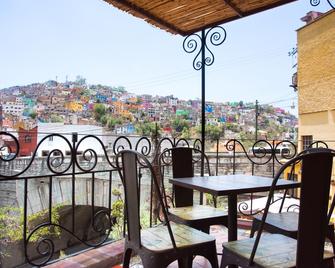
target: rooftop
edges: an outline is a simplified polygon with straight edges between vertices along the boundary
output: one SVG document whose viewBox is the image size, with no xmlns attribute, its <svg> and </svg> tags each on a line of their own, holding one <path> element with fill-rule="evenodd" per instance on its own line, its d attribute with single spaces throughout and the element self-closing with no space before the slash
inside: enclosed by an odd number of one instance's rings
<svg viewBox="0 0 335 268">
<path fill-rule="evenodd" d="M 295 1 L 296 0 L 247 0 L 205 0 L 193 1 L 189 0 L 179 1 L 169 1 L 153 0 L 149 1 L 137 0 L 103 0 L 114 6 L 136 17 L 143 19 L 147 22 L 155 26 L 173 34 L 179 34 L 185 36 L 207 28 L 228 22 L 285 4 Z"/>
</svg>

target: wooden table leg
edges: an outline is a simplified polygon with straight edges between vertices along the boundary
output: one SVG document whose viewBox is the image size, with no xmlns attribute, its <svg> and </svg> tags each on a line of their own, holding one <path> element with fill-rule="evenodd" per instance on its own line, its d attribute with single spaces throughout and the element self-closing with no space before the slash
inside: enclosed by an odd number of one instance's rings
<svg viewBox="0 0 335 268">
<path fill-rule="evenodd" d="M 229 195 L 228 196 L 228 241 L 236 241 L 237 239 L 237 195 L 235 194 L 231 194 Z M 229 265 L 229 268 L 237 268 L 237 266 L 233 265 Z"/>
<path fill-rule="evenodd" d="M 228 241 L 233 241 L 237 240 L 237 196 L 233 194 L 229 195 L 228 196 Z"/>
</svg>

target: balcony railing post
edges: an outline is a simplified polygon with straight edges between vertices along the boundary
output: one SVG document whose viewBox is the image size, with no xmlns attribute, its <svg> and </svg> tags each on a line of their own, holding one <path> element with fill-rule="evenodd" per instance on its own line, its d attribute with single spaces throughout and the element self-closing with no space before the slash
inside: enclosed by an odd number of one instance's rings
<svg viewBox="0 0 335 268">
<path fill-rule="evenodd" d="M 24 180 L 24 195 L 23 206 L 24 204 L 23 213 L 23 238 L 25 254 L 26 259 L 28 259 L 27 254 L 27 219 L 27 212 L 28 194 L 27 196 L 28 190 L 28 180 L 26 177 Z"/>
<path fill-rule="evenodd" d="M 235 163 L 236 159 L 235 160 L 236 156 L 236 142 L 234 139 L 233 148 L 233 174 L 235 174 L 235 170 L 236 166 L 235 168 L 236 161 Z"/>
<path fill-rule="evenodd" d="M 276 153 L 275 149 L 276 151 L 275 144 L 275 140 L 273 140 L 272 143 L 272 175 L 273 179 L 275 176 L 275 155 Z"/>
<path fill-rule="evenodd" d="M 78 133 L 74 132 L 73 134 L 72 132 L 72 147 L 71 154 L 72 172 L 72 232 L 75 233 L 75 201 L 76 203 L 75 196 L 75 182 L 76 164 L 76 144 L 78 140 Z"/>
<path fill-rule="evenodd" d="M 219 138 L 217 139 L 216 154 L 216 175 L 218 175 L 218 169 L 219 161 L 218 163 L 219 159 Z"/>
</svg>

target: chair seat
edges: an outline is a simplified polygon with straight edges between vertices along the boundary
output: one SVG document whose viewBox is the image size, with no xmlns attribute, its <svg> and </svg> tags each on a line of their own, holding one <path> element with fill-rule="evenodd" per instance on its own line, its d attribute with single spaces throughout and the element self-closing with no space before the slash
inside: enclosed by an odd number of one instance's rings
<svg viewBox="0 0 335 268">
<path fill-rule="evenodd" d="M 265 222 L 266 225 L 270 225 L 278 229 L 284 230 L 288 232 L 293 232 L 297 233 L 298 229 L 298 226 L 299 214 L 295 212 L 284 212 L 280 213 L 268 213 Z M 262 215 L 257 215 L 253 217 L 260 222 L 262 221 Z M 267 228 L 265 229 L 271 232 L 271 229 Z M 330 223 L 329 224 L 330 227 L 334 224 Z M 292 238 L 296 238 L 296 235 L 295 237 Z"/>
<path fill-rule="evenodd" d="M 214 237 L 205 233 L 190 227 L 184 225 L 170 222 L 171 226 L 174 236 L 176 244 L 178 248 L 184 248 L 189 246 L 200 245 L 206 243 L 215 241 Z M 162 251 L 174 249 L 169 235 L 167 226 L 163 225 L 159 225 L 148 229 L 142 230 L 141 235 L 141 241 L 142 245 L 152 251 Z"/>
<path fill-rule="evenodd" d="M 256 254 L 254 260 L 254 265 L 252 266 L 259 267 L 286 268 L 291 268 L 295 267 L 296 261 L 296 256 L 297 240 L 278 234 L 262 234 Z M 236 256 L 244 258 L 247 263 L 250 256 L 252 249 L 254 245 L 255 238 L 250 238 L 248 239 L 240 240 L 231 242 L 223 243 L 223 255 L 227 254 Z M 324 259 L 330 259 L 334 258 L 334 254 L 328 251 L 324 251 Z"/>
<path fill-rule="evenodd" d="M 268 213 L 265 223 L 269 225 L 273 226 L 279 229 L 285 230 L 289 232 L 297 232 L 298 228 L 298 222 L 299 214 L 295 212 L 283 212 L 281 213 Z M 262 221 L 262 215 L 256 215 L 254 218 L 259 221 Z"/>
<path fill-rule="evenodd" d="M 201 205 L 195 205 L 191 206 L 174 208 L 169 208 L 169 213 L 187 221 L 201 220 L 213 218 L 227 217 L 227 212 L 221 209 L 212 207 L 211 206 Z"/>
</svg>

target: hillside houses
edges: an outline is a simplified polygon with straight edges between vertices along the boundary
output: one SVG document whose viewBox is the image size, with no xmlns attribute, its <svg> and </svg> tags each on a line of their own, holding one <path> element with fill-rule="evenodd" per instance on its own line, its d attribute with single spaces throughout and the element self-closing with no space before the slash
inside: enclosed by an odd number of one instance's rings
<svg viewBox="0 0 335 268">
<path fill-rule="evenodd" d="M 200 125 L 200 111 L 201 103 L 200 99 L 192 100 L 181 100 L 172 95 L 166 96 L 154 96 L 147 94 L 137 95 L 127 92 L 124 87 L 114 87 L 99 85 L 87 85 L 82 77 L 79 81 L 60 83 L 52 80 L 44 83 L 36 83 L 24 86 L 17 86 L 0 90 L 1 103 L 3 113 L 2 120 L 6 120 L 6 125 L 14 125 L 21 121 L 60 122 L 68 124 L 93 124 L 108 127 L 117 134 L 130 134 L 135 132 L 135 125 L 145 122 L 157 122 L 165 132 L 171 128 L 171 123 L 176 117 L 180 117 L 187 121 L 189 127 L 196 127 Z M 227 135 L 241 132 L 250 133 L 255 130 L 255 103 L 245 103 L 241 101 L 224 103 L 206 102 L 206 124 L 220 127 Z M 279 133 L 278 138 L 288 137 L 297 123 L 296 118 L 282 109 L 273 107 L 268 104 L 260 109 L 259 128 L 266 132 L 274 132 L 281 127 L 286 127 L 286 133 Z M 96 104 L 102 105 L 106 116 L 97 120 L 95 113 Z"/>
</svg>

